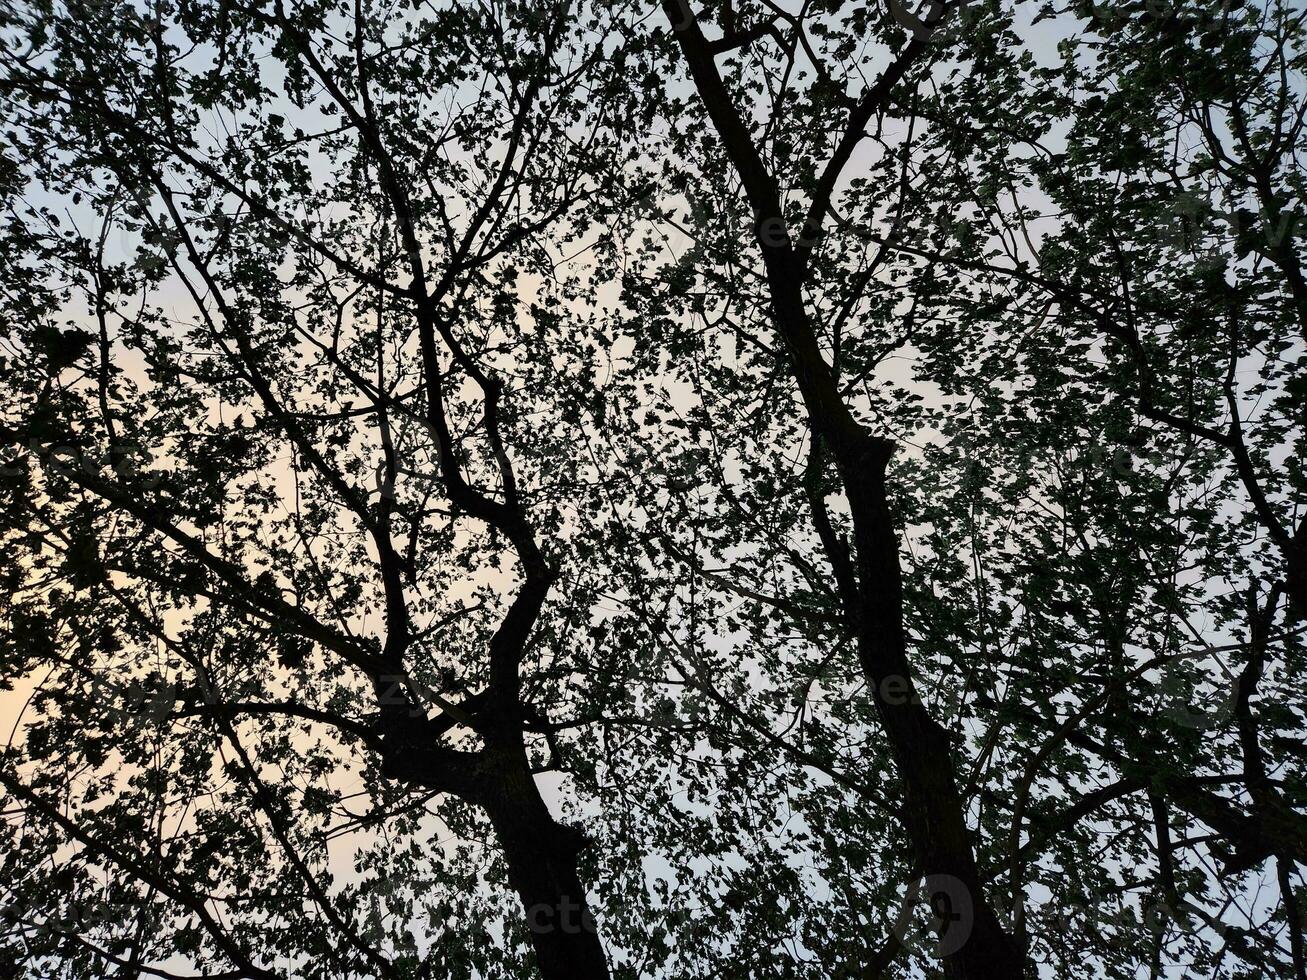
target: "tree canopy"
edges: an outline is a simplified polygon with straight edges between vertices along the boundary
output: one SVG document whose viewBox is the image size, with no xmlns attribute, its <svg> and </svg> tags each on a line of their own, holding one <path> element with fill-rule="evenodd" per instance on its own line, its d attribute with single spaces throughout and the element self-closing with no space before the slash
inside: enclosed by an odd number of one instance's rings
<svg viewBox="0 0 1307 980">
<path fill-rule="evenodd" d="M 1302 245 L 1307 169 L 1307 13 L 1285 0 L 1110 0 L 1104 3 L 794 1 L 17 0 L 0 6 L 0 555 L 0 976 L 78 978 L 730 978 L 1307 977 L 1304 669 L 1307 664 L 1307 282 Z"/>
</svg>

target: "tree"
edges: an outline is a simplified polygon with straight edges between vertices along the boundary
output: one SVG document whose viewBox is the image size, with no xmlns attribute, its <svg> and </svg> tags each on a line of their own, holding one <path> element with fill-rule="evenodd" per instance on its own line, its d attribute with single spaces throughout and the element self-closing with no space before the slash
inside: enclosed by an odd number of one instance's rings
<svg viewBox="0 0 1307 980">
<path fill-rule="evenodd" d="M 906 831 L 923 870 L 954 907 L 976 907 L 968 942 L 944 955 L 946 974 L 1018 972 L 1019 949 L 1050 940 L 1030 927 L 1023 868 L 1056 833 L 1021 844 L 1029 796 L 1051 760 L 1070 754 L 1062 784 L 1075 802 L 1051 823 L 1063 833 L 1105 805 L 1148 790 L 1162 907 L 1187 917 L 1189 900 L 1174 883 L 1171 806 L 1212 827 L 1229 873 L 1245 872 L 1277 852 L 1291 870 L 1303 831 L 1285 798 L 1269 793 L 1251 705 L 1282 590 L 1293 588 L 1293 551 L 1280 504 L 1266 504 L 1242 438 L 1232 354 L 1192 333 L 1150 366 L 1151 348 L 1133 333 L 1140 308 L 1166 319 L 1206 317 L 1212 299 L 1189 280 L 1160 298 L 1127 283 L 1106 303 L 1102 275 L 1170 276 L 1178 265 L 1156 261 L 1155 217 L 1174 208 L 1171 191 L 1136 169 L 1178 142 L 1168 92 L 1230 73 L 1252 146 L 1272 146 L 1283 162 L 1236 168 L 1247 183 L 1261 170 L 1290 186 L 1303 94 L 1295 67 L 1300 20 L 1282 9 L 1093 10 L 1083 30 L 1070 10 L 1053 29 L 1063 60 L 1040 64 L 1015 14 L 971 9 L 960 34 L 945 30 L 947 7 L 876 30 L 844 9 L 709 8 L 705 13 L 664 5 L 717 144 L 704 151 L 697 127 L 683 124 L 674 154 L 706 189 L 689 206 L 693 244 L 677 267 L 692 284 L 702 331 L 748 339 L 764 353 L 745 367 L 717 368 L 739 393 L 780 362 L 803 399 L 813 456 L 828 452 L 851 519 L 852 550 L 830 521 L 821 462 L 808 468 L 813 528 L 825 546 L 824 579 L 838 584 L 845 627 L 859 634 L 863 671 L 905 785 Z M 1195 680 L 1175 636 L 1195 611 L 1248 640 L 1216 651 L 1248 653 L 1232 687 L 1235 779 L 1222 767 L 1231 743 L 1213 744 L 1212 720 L 1176 707 L 1174 683 Z M 1268 281 L 1260 284 L 1249 355 L 1266 356 L 1248 400 L 1274 395 L 1259 453 L 1273 457 L 1302 425 L 1283 326 L 1294 305 L 1292 275 Z M 1008 825 L 971 837 L 962 814 L 982 772 L 1005 745 L 1014 754 Z M 944 686 L 936 711 L 956 712 L 953 743 L 921 735 L 902 714 L 929 730 L 931 709 L 904 710 L 884 689 L 934 652 L 954 661 L 912 687 Z M 1236 474 L 1282 555 L 1283 581 L 1260 583 L 1261 545 L 1245 551 L 1229 497 Z M 1026 494 L 1055 512 L 1007 545 L 977 527 L 981 513 L 1010 528 Z M 1290 952 L 1301 971 L 1301 934 L 1290 875 L 1278 881 Z M 1201 54 L 1175 65 L 1155 34 L 1181 36 L 1197 23 Z M 937 563 L 963 578 L 958 549 L 970 550 L 975 572 L 941 602 Z M 1006 887 L 983 885 L 975 854 L 983 845 L 1006 871 Z M 899 556 L 908 551 L 935 573 L 900 590 Z M 895 386 L 883 363 L 900 352 L 913 359 L 907 385 Z M 889 465 L 890 448 L 924 443 L 935 457 Z M 935 449 L 939 435 L 963 438 L 964 469 Z M 1072 655 L 1027 632 L 1053 629 L 1060 642 L 1102 645 Z M 1158 962 L 1172 926 L 1163 922 L 1144 957 Z M 1233 454 L 1230 468 L 1188 438 L 1196 435 Z M 1224 404 L 1231 417 L 1217 429 L 1194 420 Z M 1095 360 L 1104 336 L 1122 344 L 1105 368 Z M 977 709 L 987 735 L 971 743 L 966 717 Z M 1213 138 L 1212 112 L 1180 101 Z M 1296 249 L 1275 248 L 1275 268 L 1295 268 Z M 1163 429 L 1152 433 L 1133 424 L 1131 404 Z M 1083 776 L 1105 768 L 1113 781 L 1084 790 Z M 1053 474 L 1028 471 L 1040 454 L 1063 467 Z M 1162 705 L 1141 713 L 1137 698 L 1162 689 Z M 974 773 L 959 793 L 958 748 Z M 1008 937 L 989 905 L 1013 910 Z M 698 119 L 694 104 L 676 100 L 671 114 Z M 1062 703 L 1065 716 L 1049 718 L 1029 707 Z M 1276 215 L 1294 195 L 1270 188 Z M 1196 387 L 1195 379 L 1224 376 L 1224 389 Z M 1274 706 L 1266 713 L 1293 728 L 1293 715 Z M 1170 369 L 1179 376 L 1172 394 L 1157 377 Z M 711 340 L 695 353 L 717 367 Z M 1209 792 L 1212 784 L 1232 784 L 1233 798 Z M 1220 375 L 1192 363 L 1216 356 Z M 1263 970 L 1262 951 L 1239 950 Z M 1205 578 L 1185 582 L 1196 559 Z M 930 819 L 913 818 L 913 794 Z"/>
<path fill-rule="evenodd" d="M 1022 973 L 1021 956 L 984 896 L 974 846 L 967 826 L 949 737 L 917 696 L 905 629 L 899 535 L 893 526 L 886 477 L 895 442 L 861 422 L 843 390 L 839 373 L 825 358 L 805 289 L 812 255 L 832 207 L 832 197 L 870 121 L 885 109 L 901 78 L 914 69 L 928 48 L 926 37 L 913 37 L 897 51 L 881 75 L 845 107 L 844 87 L 816 60 L 810 90 L 794 98 L 809 115 L 786 125 L 783 81 L 761 138 L 756 135 L 717 68 L 716 56 L 748 43 L 758 32 L 736 33 L 733 21 L 722 13 L 722 40 L 710 44 L 689 5 L 671 0 L 663 4 L 697 90 L 751 209 L 773 326 L 783 346 L 789 372 L 802 397 L 812 432 L 814 467 L 828 454 L 837 472 L 854 531 L 852 548 L 834 535 L 820 488 L 812 494 L 813 520 L 822 536 L 843 616 L 856 637 L 859 660 L 904 787 L 903 824 L 929 888 L 956 903 L 974 903 L 970 938 L 945 957 L 947 975 L 1016 977 Z M 782 168 L 791 162 L 770 141 L 790 141 L 794 129 L 820 146 L 833 144 L 823 164 L 809 142 L 798 157 L 795 179 L 787 179 L 763 158 L 768 150 Z M 783 68 L 774 73 L 786 81 L 794 69 L 805 28 L 802 17 L 789 19 L 793 40 L 779 44 Z M 932 9 L 922 26 L 928 36 L 948 10 L 942 5 Z M 787 217 L 798 208 L 803 217 L 796 234 L 791 234 Z M 800 191 L 792 202 L 782 198 L 781 187 Z M 852 291 L 845 303 L 850 310 L 860 297 Z M 864 289 L 872 276 L 860 274 Z M 835 345 L 842 325 L 834 325 Z M 844 115 L 843 126 L 829 125 Z M 745 84 L 750 96 L 759 89 Z"/>
<path fill-rule="evenodd" d="M 418 860 L 416 842 L 372 859 L 373 875 L 333 893 L 323 833 L 353 795 L 325 781 L 337 769 L 352 773 L 369 805 L 349 823 L 417 828 L 416 805 L 439 794 L 471 806 L 493 829 L 543 976 L 608 976 L 577 865 L 585 833 L 551 815 L 536 781 L 551 711 L 569 700 L 568 634 L 588 616 L 585 571 L 565 584 L 572 596 L 546 627 L 541 615 L 564 570 L 560 538 L 585 463 L 568 450 L 567 405 L 585 397 L 595 349 L 592 327 L 558 308 L 587 294 L 561 264 L 558 244 L 588 228 L 581 203 L 600 190 L 621 195 L 608 130 L 625 97 L 604 52 L 617 12 L 534 5 L 412 12 L 355 5 L 74 5 L 9 12 L 5 21 L 9 204 L 7 285 L 12 344 L 6 435 L 22 449 L 7 473 L 8 676 L 49 669 L 35 697 L 42 716 L 2 776 L 7 792 L 53 835 L 39 854 L 14 853 L 12 874 L 37 874 L 40 859 L 74 845 L 81 859 L 61 869 L 98 902 L 129 908 L 134 934 L 77 954 L 88 968 L 141 969 L 166 941 L 223 975 L 272 976 L 271 960 L 287 959 L 306 975 L 404 975 L 514 961 L 460 940 L 420 954 L 409 921 L 367 920 L 369 903 L 403 911 L 419 899 L 410 889 L 384 896 L 385 870 Z M 451 916 L 458 876 L 434 863 L 420 886 L 448 889 L 433 908 Z M 58 325 L 80 300 L 92 311 L 98 333 Z M 469 834 L 481 819 L 455 806 L 442 819 Z M 150 839 L 142 853 L 125 847 L 124 833 Z M 530 416 L 554 408 L 547 426 Z"/>
<path fill-rule="evenodd" d="M 268 977 L 1151 976 L 1302 976 L 1302 629 L 1295 601 L 1302 506 L 1302 322 L 1292 236 L 1300 184 L 1302 16 L 1282 6 L 1082 7 L 727 3 L 645 6 L 215 3 L 36 5 L 3 13 L 2 314 L 6 331 L 3 671 L 20 720 L 3 756 L 4 959 L 32 975 Z"/>
</svg>

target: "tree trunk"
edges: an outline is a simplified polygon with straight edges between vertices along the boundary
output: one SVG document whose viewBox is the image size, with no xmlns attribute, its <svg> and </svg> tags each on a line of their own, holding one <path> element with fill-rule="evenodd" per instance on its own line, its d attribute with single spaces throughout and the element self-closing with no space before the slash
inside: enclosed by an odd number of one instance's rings
<svg viewBox="0 0 1307 980">
<path fill-rule="evenodd" d="M 804 306 L 799 278 L 785 256 L 769 255 L 768 268 L 774 314 L 815 432 L 830 449 L 844 488 L 854 526 L 857 580 L 855 592 L 844 597 L 856 629 L 860 663 L 870 685 L 905 789 L 905 826 L 943 929 L 938 948 L 949 980 L 1018 980 L 1024 973 L 1024 956 L 986 900 L 955 776 L 955 765 L 947 733 L 931 717 L 916 692 L 907 653 L 898 537 L 892 522 L 884 479 L 893 444 L 872 434 L 853 418 L 817 345 Z"/>
<path fill-rule="evenodd" d="M 483 802 L 507 859 L 510 883 L 519 895 L 541 975 L 545 980 L 608 980 L 609 972 L 605 956 L 577 869 L 577 859 L 586 842 L 581 832 L 553 820 L 523 757 L 509 764 Z"/>
<path fill-rule="evenodd" d="M 519 895 L 528 932 L 543 980 L 609 980 L 607 962 L 577 869 L 578 856 L 587 844 L 584 833 L 553 820 L 532 775 L 519 724 L 512 722 L 489 723 L 491 712 L 482 710 L 480 731 L 488 744 L 478 752 L 464 752 L 439 745 L 439 729 L 425 718 L 414 719 L 409 711 L 391 709 L 381 769 L 385 776 L 437 791 L 450 793 L 485 810 L 505 854 L 510 884 Z"/>
<path fill-rule="evenodd" d="M 902 589 L 897 536 L 892 525 L 884 484 L 884 470 L 890 452 L 869 437 L 860 461 L 835 451 L 854 522 L 858 572 L 858 648 L 861 665 L 868 679 L 906 791 L 905 826 L 927 883 L 928 896 L 943 928 L 938 948 L 946 977 L 967 980 L 974 978 L 1020 978 L 1024 970 L 1023 955 L 1003 928 L 984 895 L 956 781 L 954 760 L 947 732 L 933 720 L 917 695 L 908 660 L 902 614 Z"/>
<path fill-rule="evenodd" d="M 662 0 L 663 9 L 686 59 L 691 77 L 753 208 L 756 235 L 765 263 L 774 324 L 787 350 L 790 367 L 817 437 L 830 448 L 843 484 L 853 520 L 857 553 L 857 587 L 840 590 L 850 620 L 856 624 L 859 655 L 906 789 L 905 827 L 934 898 L 955 899 L 940 943 L 947 978 L 980 978 L 1015 980 L 1023 975 L 1024 957 L 986 903 L 956 781 L 948 737 L 915 696 L 907 656 L 897 538 L 890 519 L 884 480 L 892 444 L 871 434 L 856 419 L 845 402 L 835 373 L 825 360 L 804 303 L 805 264 L 790 238 L 779 188 L 722 79 L 693 9 L 683 0 Z M 861 126 L 924 47 L 914 40 L 851 115 L 848 131 L 826 172 L 835 176 L 814 198 L 802 235 L 815 241 L 838 172 L 861 137 Z"/>
</svg>

